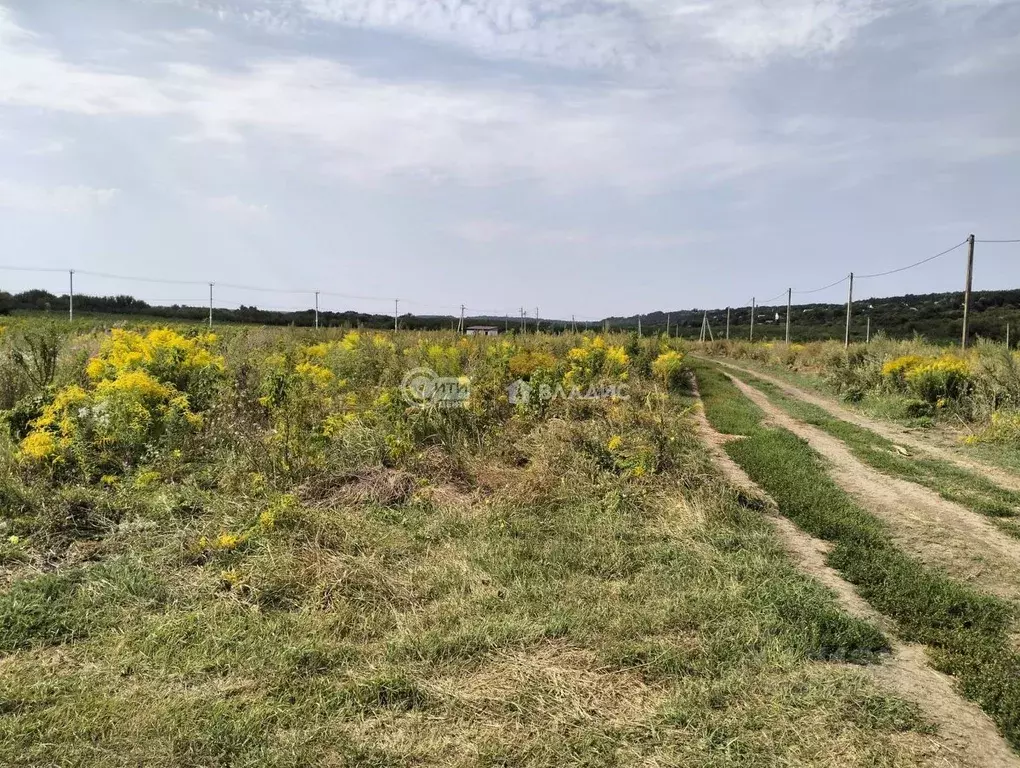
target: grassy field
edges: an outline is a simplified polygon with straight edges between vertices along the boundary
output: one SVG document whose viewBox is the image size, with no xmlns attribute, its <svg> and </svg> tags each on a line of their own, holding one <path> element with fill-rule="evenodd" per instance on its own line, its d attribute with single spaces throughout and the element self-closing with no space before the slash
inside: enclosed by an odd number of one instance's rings
<svg viewBox="0 0 1020 768">
<path fill-rule="evenodd" d="M 214 337 L 195 327 L 104 329 L 21 322 L 0 334 L 0 400 L 6 428 L 0 446 L 0 763 L 7 765 L 358 765 L 607 766 L 630 765 L 916 765 L 931 757 L 932 726 L 915 704 L 888 693 L 860 671 L 884 656 L 889 641 L 876 627 L 843 613 L 831 593 L 793 567 L 770 525 L 720 479 L 690 417 L 686 356 L 672 341 L 584 336 L 466 339 L 450 334 L 382 334 L 227 328 Z M 998 602 L 973 602 L 946 587 L 945 632 L 957 632 L 959 607 L 989 643 L 998 641 L 1006 616 Z M 404 375 L 424 366 L 471 391 L 456 403 L 404 396 Z M 541 396 L 511 403 L 507 387 L 523 380 Z M 754 424 L 740 406 L 726 405 L 736 423 Z"/>
</svg>

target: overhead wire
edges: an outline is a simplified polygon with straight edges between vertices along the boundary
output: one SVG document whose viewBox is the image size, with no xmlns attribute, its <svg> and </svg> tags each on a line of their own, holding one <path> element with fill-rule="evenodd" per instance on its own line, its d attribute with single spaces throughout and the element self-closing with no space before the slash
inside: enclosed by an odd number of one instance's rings
<svg viewBox="0 0 1020 768">
<path fill-rule="evenodd" d="M 883 277 L 887 274 L 895 274 L 898 272 L 902 272 L 932 261 L 967 245 L 966 239 L 965 241 L 934 255 L 913 263 L 883 272 L 876 272 L 873 274 L 855 274 L 853 278 L 861 280 L 871 277 Z"/>
<path fill-rule="evenodd" d="M 820 292 L 836 286 L 848 280 L 850 275 L 848 275 L 840 279 L 823 287 L 810 290 L 796 290 L 792 291 L 793 294 L 806 295 Z"/>
</svg>

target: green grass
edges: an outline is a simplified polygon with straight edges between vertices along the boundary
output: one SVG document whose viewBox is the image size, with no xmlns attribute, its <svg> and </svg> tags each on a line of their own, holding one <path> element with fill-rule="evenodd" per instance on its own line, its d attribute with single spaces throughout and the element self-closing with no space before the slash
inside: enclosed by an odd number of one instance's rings
<svg viewBox="0 0 1020 768">
<path fill-rule="evenodd" d="M 0 597 L 0 765 L 176 766 L 425 765 L 609 766 L 651 764 L 771 766 L 786 761 L 824 766 L 834 743 L 849 764 L 913 765 L 918 734 L 931 732 L 915 705 L 884 693 L 849 664 L 867 664 L 884 654 L 889 643 L 876 628 L 841 611 L 832 594 L 794 569 L 769 525 L 721 485 L 678 400 L 653 409 L 636 398 L 622 417 L 536 423 L 519 433 L 496 434 L 460 457 L 456 485 L 432 453 L 422 456 L 408 499 L 380 501 L 354 496 L 323 502 L 306 496 L 240 549 L 196 558 L 188 547 L 199 536 L 249 529 L 267 500 L 183 482 L 151 489 L 77 488 L 72 508 L 103 512 L 89 525 L 64 526 L 66 500 L 8 478 L 21 536 L 65 549 L 55 572 L 38 575 L 19 561 Z M 638 478 L 605 461 L 609 435 L 622 434 L 624 453 L 657 444 L 656 471 Z"/>
<path fill-rule="evenodd" d="M 777 503 L 781 512 L 810 534 L 835 543 L 828 562 L 842 573 L 875 608 L 895 620 L 903 638 L 930 646 L 939 669 L 957 676 L 965 693 L 988 712 L 1014 747 L 1020 746 L 1020 658 L 1007 638 L 1013 617 L 1012 607 L 995 598 L 981 594 L 906 556 L 892 542 L 883 523 L 863 509 L 832 480 L 823 461 L 804 441 L 786 430 L 761 427 L 761 411 L 715 369 L 700 364 L 697 375 L 711 384 L 703 390 L 707 417 L 718 430 L 737 423 L 754 425 L 739 433 L 746 439 L 728 443 L 725 450 Z M 744 410 L 743 417 L 734 416 L 734 410 Z"/>
<path fill-rule="evenodd" d="M 854 455 L 865 463 L 880 471 L 932 489 L 944 498 L 984 515 L 995 518 L 1013 518 L 1020 514 L 1020 493 L 1002 488 L 980 475 L 962 468 L 951 462 L 922 456 L 904 456 L 896 451 L 894 442 L 867 429 L 835 417 L 822 408 L 789 395 L 777 386 L 748 374 L 734 373 L 736 377 L 762 391 L 773 402 L 795 418 L 819 428 L 844 442 Z M 1008 533 L 1020 536 L 1020 531 L 1013 524 L 1000 525 Z"/>
</svg>

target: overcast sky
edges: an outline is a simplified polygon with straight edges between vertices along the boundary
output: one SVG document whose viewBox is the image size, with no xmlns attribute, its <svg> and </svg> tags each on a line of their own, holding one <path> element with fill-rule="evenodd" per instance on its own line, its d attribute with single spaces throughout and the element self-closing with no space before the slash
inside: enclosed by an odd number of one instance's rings
<svg viewBox="0 0 1020 768">
<path fill-rule="evenodd" d="M 738 306 L 782 291 L 820 287 L 849 272 L 879 272 L 932 255 L 976 232 L 980 239 L 1020 238 L 1020 1 L 1011 0 L 92 0 L 0 0 L 0 263 L 402 299 L 401 311 L 451 312 L 462 303 L 480 311 L 592 317 L 694 307 Z M 921 268 L 859 284 L 860 296 L 956 289 L 963 283 L 963 249 Z M 203 303 L 207 286 L 139 283 L 81 275 L 75 285 L 82 293 L 130 293 L 151 301 Z M 1020 245 L 977 245 L 975 288 L 1020 287 Z M 220 287 L 216 304 L 306 308 L 308 294 L 258 293 Z M 0 271 L 0 288 L 66 290 L 65 275 Z M 321 306 L 390 312 L 393 302 L 329 297 Z M 803 299 L 841 301 L 842 285 Z"/>
</svg>

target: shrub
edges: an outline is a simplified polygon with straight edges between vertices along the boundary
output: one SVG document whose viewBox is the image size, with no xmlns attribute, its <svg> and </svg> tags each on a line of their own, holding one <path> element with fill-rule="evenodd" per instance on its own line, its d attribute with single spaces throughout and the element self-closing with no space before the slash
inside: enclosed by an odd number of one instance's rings
<svg viewBox="0 0 1020 768">
<path fill-rule="evenodd" d="M 949 355 L 944 355 L 938 359 L 911 367 L 905 375 L 907 386 L 913 393 L 926 402 L 940 406 L 959 401 L 971 388 L 971 376 L 969 367 L 965 360 Z"/>
<path fill-rule="evenodd" d="M 223 368 L 222 359 L 212 354 L 207 347 L 215 340 L 210 334 L 190 339 L 162 328 L 143 335 L 115 329 L 99 354 L 88 363 L 88 388 L 74 384 L 57 391 L 31 422 L 20 444 L 20 456 L 30 463 L 44 465 L 56 470 L 75 471 L 87 477 L 120 473 L 146 458 L 159 447 L 183 446 L 183 439 L 199 429 L 204 421 L 197 410 L 210 403 Z"/>
<path fill-rule="evenodd" d="M 661 381 L 668 389 L 675 390 L 679 389 L 685 381 L 687 372 L 683 353 L 671 350 L 659 355 L 651 365 L 652 374 Z"/>
<path fill-rule="evenodd" d="M 624 382 L 627 378 L 630 358 L 622 346 L 609 346 L 601 335 L 592 337 L 583 337 L 582 346 L 570 349 L 567 355 L 569 367 L 563 379 L 564 386 L 571 387 L 575 386 L 583 388 L 606 379 Z"/>
<path fill-rule="evenodd" d="M 906 385 L 906 377 L 908 373 L 926 362 L 926 359 L 917 355 L 904 355 L 888 361 L 883 364 L 881 371 L 883 378 L 896 389 L 903 389 Z"/>
</svg>

